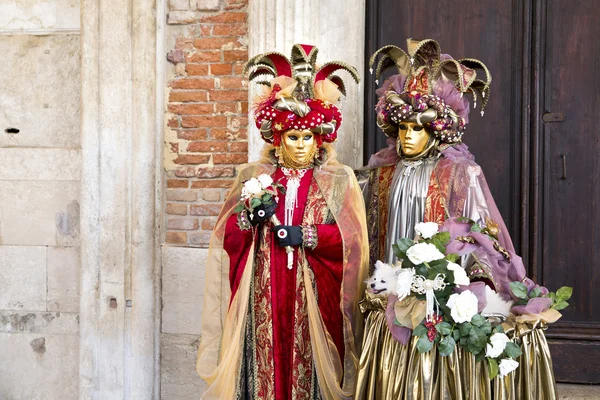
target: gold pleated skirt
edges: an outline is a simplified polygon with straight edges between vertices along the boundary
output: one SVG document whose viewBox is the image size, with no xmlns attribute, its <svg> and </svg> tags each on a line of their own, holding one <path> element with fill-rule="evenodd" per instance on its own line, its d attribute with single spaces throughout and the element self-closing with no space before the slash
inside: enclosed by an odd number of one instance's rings
<svg viewBox="0 0 600 400">
<path fill-rule="evenodd" d="M 360 305 L 366 316 L 364 336 L 360 362 L 356 395 L 355 399 L 374 400 L 405 399 L 410 400 L 504 400 L 533 399 L 556 400 L 557 396 L 551 358 L 544 332 L 545 327 L 540 323 L 528 325 L 520 324 L 506 331 L 512 340 L 521 345 L 522 355 L 518 360 L 520 365 L 517 370 L 503 378 L 497 377 L 492 380 L 488 378 L 488 362 L 476 362 L 473 355 L 458 347 L 450 356 L 440 356 L 435 346 L 429 353 L 419 353 L 416 347 L 417 338 L 412 338 L 408 344 L 404 345 L 393 338 L 387 326 L 385 318 L 386 298 L 367 296 Z"/>
</svg>

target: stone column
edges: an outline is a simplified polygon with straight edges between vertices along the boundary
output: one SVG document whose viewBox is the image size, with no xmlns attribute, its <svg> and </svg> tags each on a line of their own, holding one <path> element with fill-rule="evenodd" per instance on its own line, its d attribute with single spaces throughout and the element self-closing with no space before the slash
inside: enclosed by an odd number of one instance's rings
<svg viewBox="0 0 600 400">
<path fill-rule="evenodd" d="M 293 44 L 298 43 L 316 45 L 319 49 L 318 63 L 336 60 L 344 61 L 356 67 L 361 75 L 364 68 L 365 0 L 254 0 L 249 3 L 249 56 L 272 50 L 281 52 L 288 56 Z M 361 93 L 363 82 L 358 86 L 344 72 L 340 73 L 347 83 L 347 97 L 342 99 L 341 106 L 344 118 L 336 146 L 340 161 L 353 167 L 362 166 L 363 136 L 363 97 Z M 251 160 L 256 160 L 263 142 L 258 131 L 251 122 L 253 129 L 249 130 L 249 151 Z M 250 100 L 253 96 L 257 85 L 250 85 Z"/>
<path fill-rule="evenodd" d="M 81 5 L 82 73 L 81 144 L 82 148 L 81 233 L 80 374 L 80 399 L 116 400 L 123 399 L 147 400 L 156 398 L 157 293 L 156 264 L 158 258 L 156 208 L 160 177 L 156 169 L 160 138 L 157 132 L 156 113 L 156 38 L 157 20 L 154 0 L 82 0 Z"/>
</svg>

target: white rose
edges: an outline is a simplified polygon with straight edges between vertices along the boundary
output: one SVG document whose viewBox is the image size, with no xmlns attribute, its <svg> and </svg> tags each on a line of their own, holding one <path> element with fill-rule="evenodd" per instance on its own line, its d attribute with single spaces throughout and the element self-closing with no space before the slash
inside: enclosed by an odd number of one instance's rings
<svg viewBox="0 0 600 400">
<path fill-rule="evenodd" d="M 272 185 L 273 181 L 273 180 L 270 175 L 264 174 L 262 174 L 257 178 L 263 188 L 266 188 Z"/>
<path fill-rule="evenodd" d="M 397 278 L 396 295 L 397 293 L 398 300 L 402 300 L 406 296 L 410 295 L 412 282 L 413 282 L 413 278 L 415 274 L 414 268 L 403 268 L 400 272 Z"/>
<path fill-rule="evenodd" d="M 486 357 L 495 358 L 501 355 L 505 348 L 507 343 L 510 341 L 507 335 L 503 333 L 497 333 L 499 332 L 493 334 L 490 338 L 490 343 L 486 347 Z"/>
<path fill-rule="evenodd" d="M 406 254 L 410 260 L 413 264 L 417 265 L 421 264 L 425 262 L 430 262 L 436 260 L 443 259 L 444 255 L 439 251 L 435 245 L 428 243 L 418 243 L 411 247 L 407 250 Z"/>
<path fill-rule="evenodd" d="M 438 233 L 438 224 L 434 222 L 421 222 L 416 224 L 414 229 L 419 236 L 424 239 L 429 239 Z"/>
<path fill-rule="evenodd" d="M 470 322 L 473 316 L 478 313 L 478 301 L 476 296 L 469 290 L 466 290 L 459 294 L 455 293 L 450 296 L 447 302 L 447 306 L 451 309 L 451 316 L 456 323 Z"/>
<path fill-rule="evenodd" d="M 448 269 L 453 272 L 454 276 L 454 282 L 456 285 L 460 285 L 467 286 L 470 284 L 470 280 L 467 275 L 466 271 L 459 265 L 455 263 L 451 262 L 449 262 L 447 266 Z"/>
<path fill-rule="evenodd" d="M 251 178 L 251 179 L 245 182 L 244 186 L 249 194 L 255 195 L 261 193 L 263 190 L 259 181 L 255 178 Z"/>
<path fill-rule="evenodd" d="M 516 370 L 519 365 L 520 364 L 516 361 L 511 359 L 502 359 L 499 365 L 499 373 L 500 377 L 503 377 L 507 375 L 511 372 L 515 370 Z"/>
</svg>

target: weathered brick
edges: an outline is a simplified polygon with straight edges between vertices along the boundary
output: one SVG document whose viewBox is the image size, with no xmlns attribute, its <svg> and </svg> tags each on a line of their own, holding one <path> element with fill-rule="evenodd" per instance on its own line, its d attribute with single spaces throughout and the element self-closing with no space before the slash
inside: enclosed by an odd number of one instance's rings
<svg viewBox="0 0 600 400">
<path fill-rule="evenodd" d="M 201 228 L 204 230 L 214 230 L 216 222 L 216 218 L 203 218 L 201 224 Z"/>
<path fill-rule="evenodd" d="M 227 125 L 227 117 L 221 116 L 181 116 L 181 123 L 182 127 L 187 128 L 210 127 L 222 127 Z"/>
<path fill-rule="evenodd" d="M 187 244 L 187 233 L 185 232 L 167 232 L 166 235 L 166 241 L 167 243 L 178 244 Z"/>
<path fill-rule="evenodd" d="M 208 65 L 198 64 L 187 64 L 185 70 L 188 75 L 193 76 L 203 76 L 208 75 L 208 71 L 209 71 Z"/>
<path fill-rule="evenodd" d="M 168 85 L 175 89 L 214 89 L 214 78 L 180 78 L 182 79 L 177 79 L 170 82 Z"/>
<path fill-rule="evenodd" d="M 244 90 L 210 90 L 209 95 L 210 101 L 220 102 L 223 101 L 240 101 L 248 99 L 248 91 Z"/>
<path fill-rule="evenodd" d="M 195 246 L 204 247 L 209 245 L 212 232 L 210 231 L 201 231 L 199 232 L 195 232 L 190 234 L 189 237 L 189 243 L 191 246 Z"/>
<path fill-rule="evenodd" d="M 172 11 L 168 13 L 168 18 L 167 23 L 172 25 L 185 24 L 190 24 L 198 21 L 199 17 L 200 17 L 200 13 L 192 11 Z"/>
<path fill-rule="evenodd" d="M 225 10 L 229 10 L 240 9 L 244 7 L 248 4 L 248 0 L 227 0 L 226 5 L 225 3 L 224 8 Z"/>
<path fill-rule="evenodd" d="M 238 75 L 243 76 L 244 74 L 245 63 L 237 63 L 235 65 L 234 63 L 233 74 L 234 75 Z"/>
<path fill-rule="evenodd" d="M 190 1 L 188 0 L 169 0 L 169 9 L 171 10 L 175 10 L 179 11 L 184 10 L 189 10 L 190 8 Z"/>
<path fill-rule="evenodd" d="M 222 204 L 195 204 L 190 206 L 190 215 L 201 216 L 217 216 L 221 210 Z"/>
<path fill-rule="evenodd" d="M 229 140 L 231 139 L 233 134 L 227 130 L 226 129 L 212 128 L 210 130 L 210 135 L 211 139 L 218 140 Z"/>
<path fill-rule="evenodd" d="M 183 115 L 209 115 L 213 114 L 214 108 L 213 104 L 195 104 L 190 103 L 186 104 L 168 104 L 168 111 L 176 114 Z"/>
<path fill-rule="evenodd" d="M 207 189 L 209 188 L 202 190 L 202 198 L 204 201 L 213 202 L 219 202 L 221 199 L 221 192 L 220 190 L 212 189 Z"/>
<path fill-rule="evenodd" d="M 248 150 L 248 142 L 233 142 L 229 144 L 229 151 L 232 152 L 247 152 Z"/>
<path fill-rule="evenodd" d="M 229 130 L 235 131 L 239 130 L 248 126 L 248 118 L 246 117 L 229 117 L 227 126 Z"/>
<path fill-rule="evenodd" d="M 188 165 L 186 166 L 181 166 L 177 168 L 174 172 L 175 176 L 181 178 L 191 178 L 195 177 L 195 175 L 196 167 L 194 166 Z"/>
<path fill-rule="evenodd" d="M 212 35 L 215 36 L 245 36 L 248 32 L 248 28 L 247 24 L 216 24 L 213 26 Z"/>
<path fill-rule="evenodd" d="M 185 61 L 185 53 L 183 50 L 179 49 L 175 49 L 168 52 L 167 56 L 167 60 L 171 62 L 172 63 L 180 63 Z"/>
<path fill-rule="evenodd" d="M 243 78 L 239 77 L 221 77 L 216 80 L 216 87 L 220 89 L 239 89 L 247 87 L 247 82 Z M 247 100 L 247 95 L 246 98 Z"/>
<path fill-rule="evenodd" d="M 193 0 L 195 4 L 195 7 L 199 10 L 205 11 L 208 10 L 218 10 L 219 8 L 219 0 Z"/>
<path fill-rule="evenodd" d="M 223 60 L 227 62 L 228 61 L 234 62 L 237 61 L 248 61 L 249 57 L 248 56 L 248 51 L 246 50 L 227 50 L 223 51 Z"/>
<path fill-rule="evenodd" d="M 178 156 L 173 162 L 176 164 L 181 164 L 179 165 L 188 164 L 194 164 L 192 165 L 200 164 L 204 164 L 208 163 L 209 159 L 209 155 L 178 155 Z"/>
<path fill-rule="evenodd" d="M 195 141 L 189 143 L 186 150 L 189 152 L 213 152 L 217 151 L 220 152 L 227 151 L 228 147 L 227 142 L 207 141 Z"/>
<path fill-rule="evenodd" d="M 176 215 L 187 215 L 187 206 L 186 204 L 178 203 L 167 203 L 166 208 L 166 212 L 167 214 Z"/>
<path fill-rule="evenodd" d="M 180 129 L 182 130 L 177 130 L 177 135 L 178 139 L 191 140 L 202 140 L 206 139 L 207 135 L 207 129 Z"/>
<path fill-rule="evenodd" d="M 167 227 L 168 229 L 187 230 L 194 230 L 198 229 L 199 224 L 198 219 L 184 218 L 171 218 L 168 220 Z"/>
<path fill-rule="evenodd" d="M 167 188 L 188 188 L 189 186 L 189 180 L 177 179 L 168 179 L 167 182 Z"/>
<path fill-rule="evenodd" d="M 235 171 L 234 167 L 213 166 L 211 167 L 197 167 L 195 171 L 195 177 L 200 178 L 209 178 L 228 177 L 232 177 L 235 175 Z"/>
<path fill-rule="evenodd" d="M 228 63 L 230 64 L 224 63 L 226 64 L 210 64 L 210 73 L 213 75 L 230 75 L 232 72 L 232 64 Z"/>
<path fill-rule="evenodd" d="M 175 90 L 170 92 L 169 99 L 170 102 L 204 102 L 208 101 L 208 92 L 203 90 L 187 91 L 181 91 Z"/>
<path fill-rule="evenodd" d="M 207 36 L 211 36 L 212 32 L 213 25 L 211 24 L 200 24 L 200 36 L 206 37 Z"/>
<path fill-rule="evenodd" d="M 234 47 L 241 47 L 241 43 L 239 41 L 237 37 L 212 37 L 208 38 L 199 38 L 194 40 L 194 47 L 198 49 L 205 50 L 221 50 L 225 45 L 229 48 Z"/>
<path fill-rule="evenodd" d="M 209 15 L 203 16 L 201 20 L 202 22 L 225 23 L 236 23 L 245 22 L 247 19 L 247 13 L 243 12 L 225 12 L 213 15 Z"/>
<path fill-rule="evenodd" d="M 168 201 L 179 201 L 192 202 L 197 200 L 198 196 L 198 192 L 194 190 L 174 189 L 168 189 L 166 196 Z"/>
<path fill-rule="evenodd" d="M 244 114 L 248 114 L 249 108 L 249 103 L 246 101 L 242 101 L 244 102 L 240 102 L 241 109 L 241 113 Z"/>
<path fill-rule="evenodd" d="M 175 142 L 169 142 L 170 150 L 173 153 L 178 153 L 179 151 L 179 143 Z"/>
<path fill-rule="evenodd" d="M 192 182 L 192 188 L 231 188 L 233 181 L 232 179 L 208 179 L 206 180 L 200 180 Z"/>
<path fill-rule="evenodd" d="M 187 54 L 186 58 L 188 62 L 195 63 L 213 62 L 217 62 L 221 61 L 222 52 L 218 50 L 212 51 L 194 51 Z"/>
<path fill-rule="evenodd" d="M 168 120 L 167 125 L 168 126 L 172 128 L 176 128 L 180 127 L 180 123 L 178 118 L 176 117 Z"/>
<path fill-rule="evenodd" d="M 236 102 L 220 102 L 215 104 L 215 112 L 218 114 L 222 114 L 226 113 L 233 114 L 238 114 L 238 103 Z"/>
<path fill-rule="evenodd" d="M 243 153 L 225 153 L 223 154 L 213 154 L 213 160 L 214 164 L 240 164 L 248 162 L 248 153 L 241 154 Z"/>
</svg>

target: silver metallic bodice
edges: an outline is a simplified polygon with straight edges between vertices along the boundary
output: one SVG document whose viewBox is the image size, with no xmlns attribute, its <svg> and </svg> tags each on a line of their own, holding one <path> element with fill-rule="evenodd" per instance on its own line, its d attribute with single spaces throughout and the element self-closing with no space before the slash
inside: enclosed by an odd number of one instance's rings
<svg viewBox="0 0 600 400">
<path fill-rule="evenodd" d="M 399 160 L 392 181 L 388 203 L 388 216 L 385 258 L 385 263 L 394 263 L 397 259 L 393 253 L 392 245 L 402 238 L 412 238 L 416 235 L 414 228 L 416 224 L 423 221 L 426 204 L 426 199 L 430 178 L 437 161 L 438 156 L 416 161 Z"/>
</svg>

